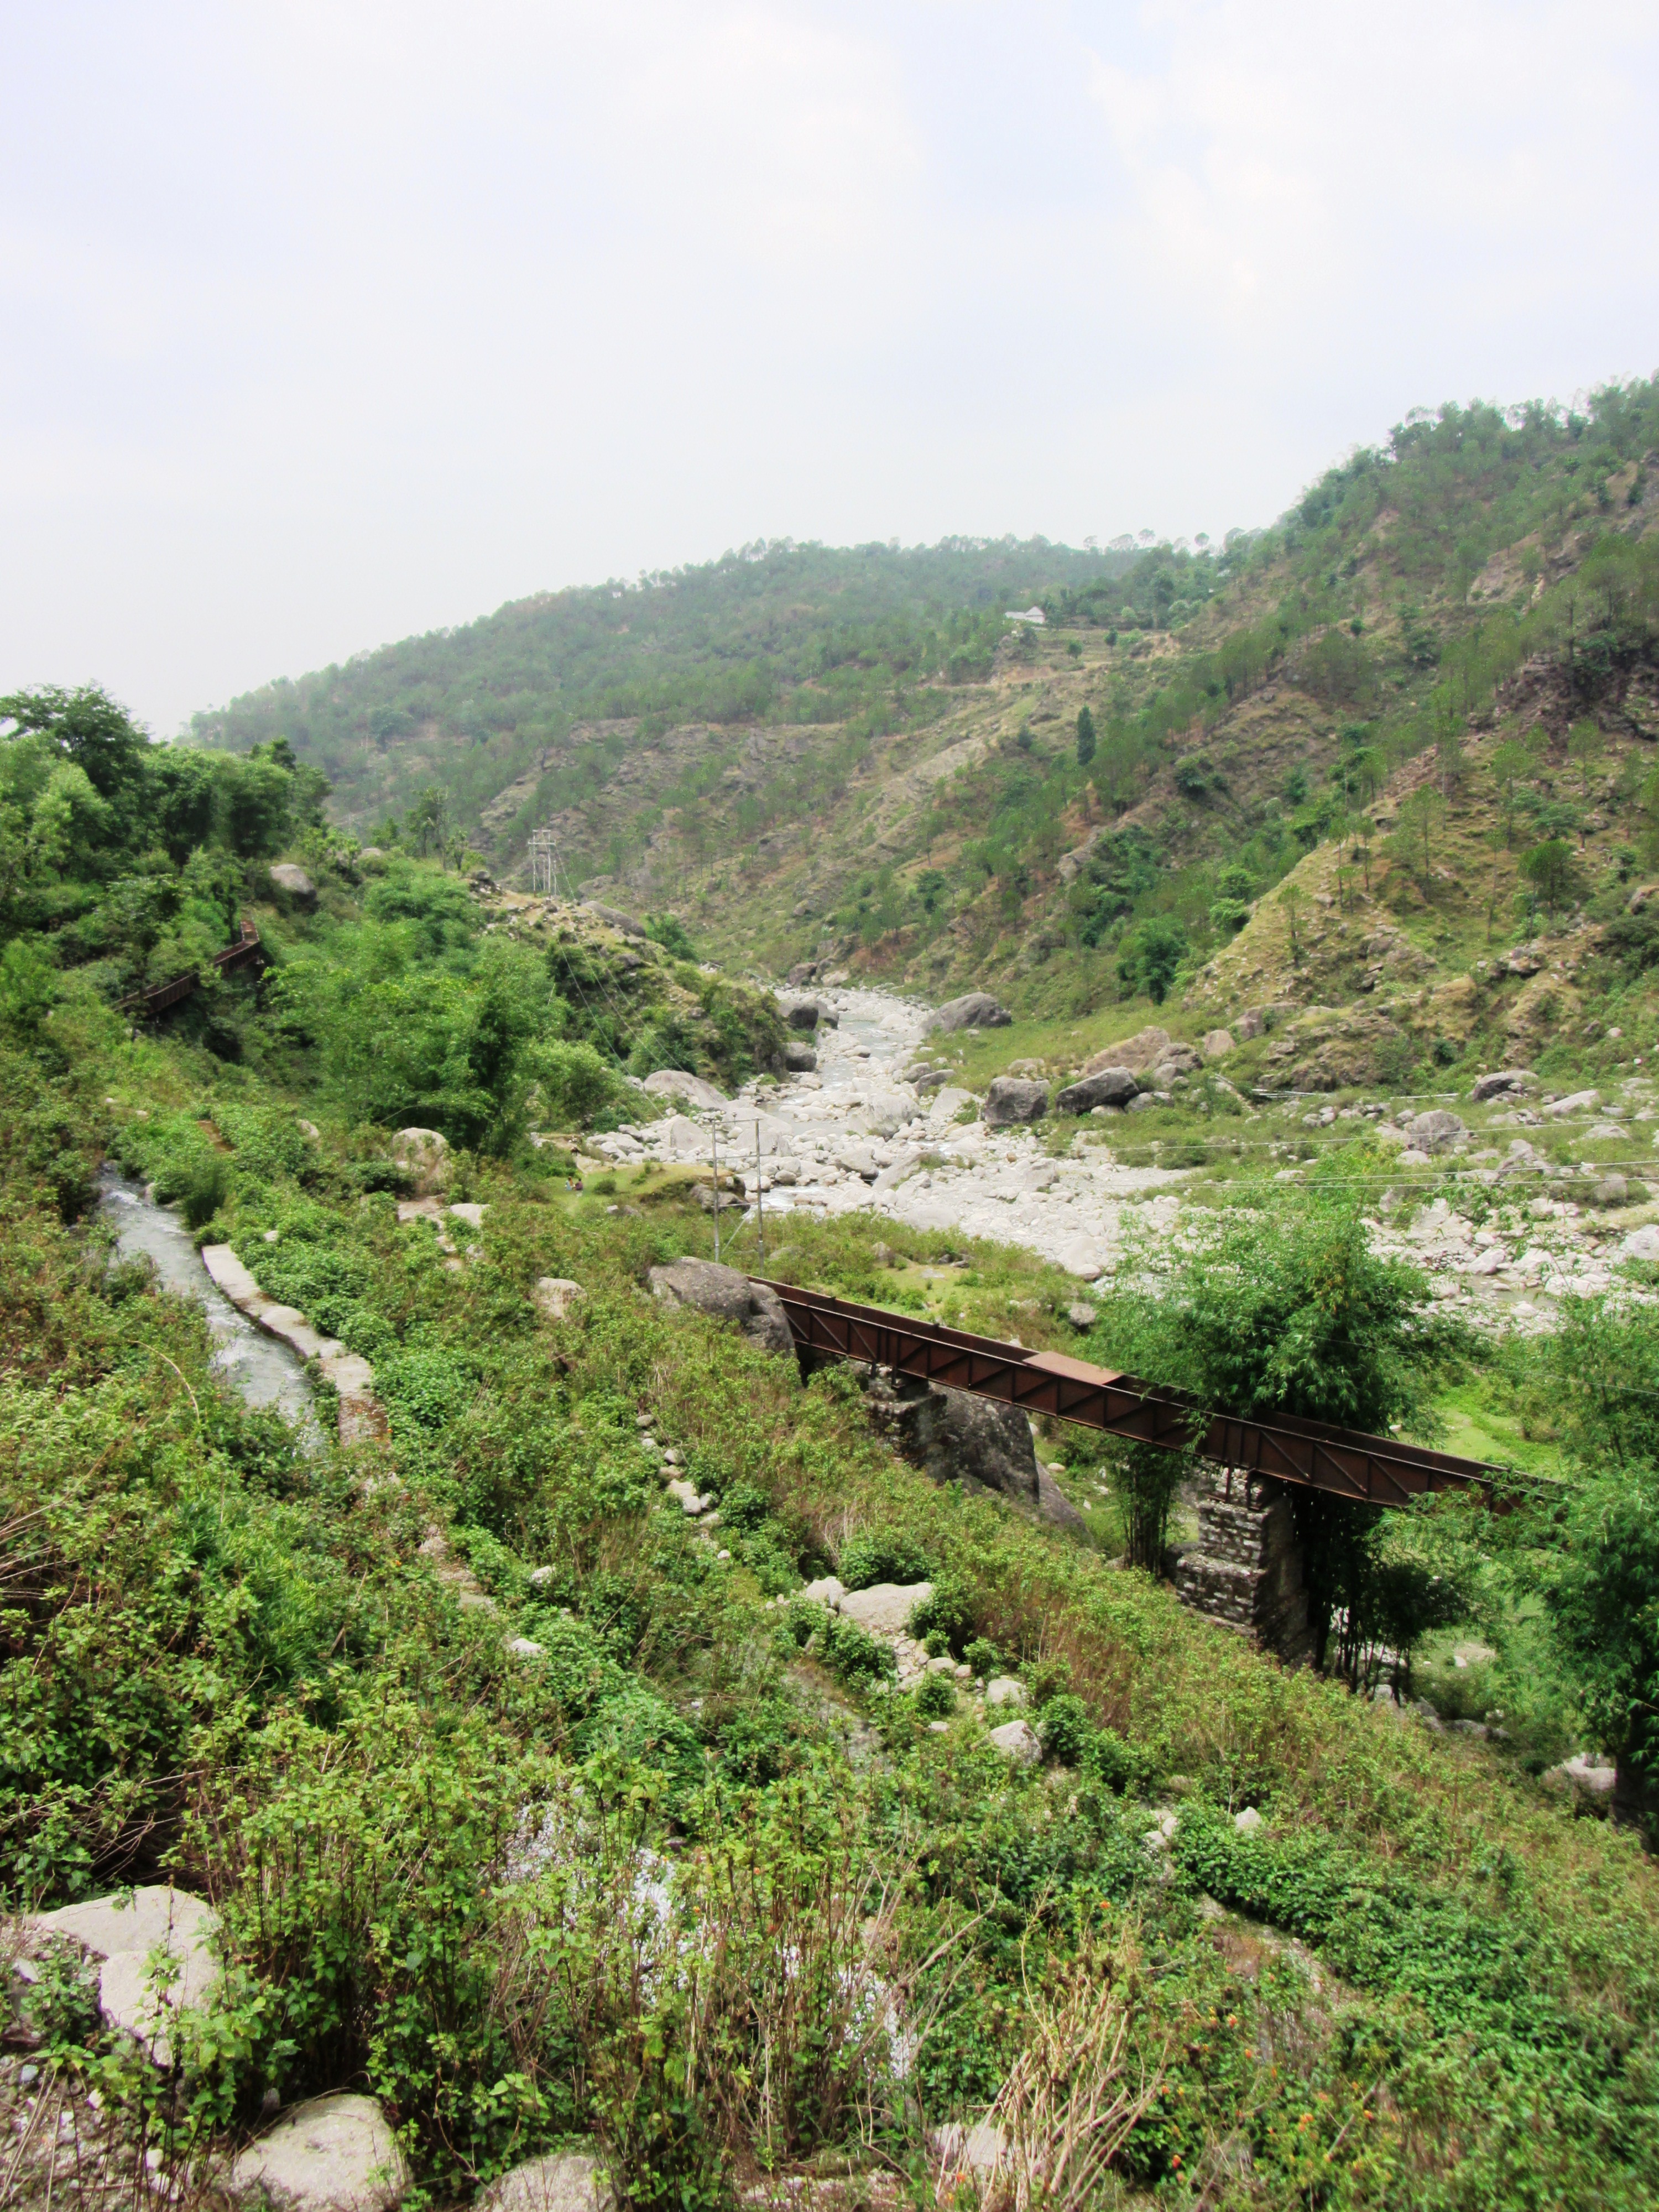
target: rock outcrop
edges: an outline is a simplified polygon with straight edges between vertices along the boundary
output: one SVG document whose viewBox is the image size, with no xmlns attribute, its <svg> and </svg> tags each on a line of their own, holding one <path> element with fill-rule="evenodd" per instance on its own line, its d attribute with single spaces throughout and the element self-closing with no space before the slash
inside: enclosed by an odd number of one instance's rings
<svg viewBox="0 0 1659 2212">
<path fill-rule="evenodd" d="M 737 1270 L 697 1258 L 687 1257 L 649 1270 L 647 1282 L 653 1296 L 671 1304 L 688 1306 L 736 1326 L 750 1342 L 773 1352 L 793 1353 L 795 1343 L 777 1292 L 752 1281 Z"/>
<path fill-rule="evenodd" d="M 615 2201 L 614 2191 L 597 2160 L 588 2153 L 567 2151 L 550 2154 L 514 2167 L 497 2179 L 477 2202 L 477 2212 L 606 2212 Z"/>
<path fill-rule="evenodd" d="M 1037 1460 L 1030 1423 L 1018 1409 L 966 1392 L 942 1386 L 896 1382 L 881 1375 L 872 1375 L 866 1382 L 866 1403 L 872 1418 L 902 1455 L 941 1485 L 957 1481 L 970 1490 L 994 1492 L 1056 1526 L 1082 1526 L 1082 1518 Z"/>
<path fill-rule="evenodd" d="M 532 1291 L 532 1301 L 544 1317 L 556 1322 L 567 1318 L 586 1295 L 582 1286 L 574 1279 L 544 1277 L 538 1279 Z"/>
<path fill-rule="evenodd" d="M 1493 1097 L 1519 1092 L 1529 1085 L 1534 1079 L 1531 1070 L 1507 1069 L 1489 1073 L 1479 1078 L 1473 1088 L 1472 1097 L 1475 1103 L 1483 1103 Z"/>
<path fill-rule="evenodd" d="M 965 994 L 934 1010 L 923 1024 L 924 1033 L 941 1032 L 949 1033 L 969 1029 L 1008 1026 L 1013 1017 L 989 994 L 976 991 Z"/>
<path fill-rule="evenodd" d="M 297 905 L 307 908 L 315 907 L 317 895 L 314 883 L 303 869 L 293 863 L 276 863 L 270 867 L 269 872 L 272 884 Z"/>
</svg>

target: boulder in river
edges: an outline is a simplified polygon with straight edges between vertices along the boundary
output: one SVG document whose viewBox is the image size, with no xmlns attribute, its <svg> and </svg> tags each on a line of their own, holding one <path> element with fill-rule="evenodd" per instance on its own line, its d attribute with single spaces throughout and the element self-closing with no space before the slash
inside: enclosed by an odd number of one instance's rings
<svg viewBox="0 0 1659 2212">
<path fill-rule="evenodd" d="M 1098 1106 L 1121 1107 L 1135 1096 L 1139 1087 L 1136 1074 L 1125 1066 L 1109 1066 L 1081 1078 L 1060 1091 L 1054 1099 L 1054 1111 L 1064 1115 L 1081 1115 Z"/>
<path fill-rule="evenodd" d="M 814 1047 L 802 1040 L 790 1039 L 782 1047 L 782 1060 L 785 1069 L 791 1073 L 809 1073 L 817 1070 L 817 1056 Z"/>
<path fill-rule="evenodd" d="M 952 1032 L 969 1029 L 1006 1026 L 1012 1023 L 1012 1016 L 989 994 L 977 991 L 967 993 L 934 1010 L 923 1023 L 924 1032 Z"/>
<path fill-rule="evenodd" d="M 815 999 L 803 999 L 787 1005 L 782 1010 L 788 1026 L 793 1030 L 811 1032 L 817 1028 L 823 1011 Z"/>
<path fill-rule="evenodd" d="M 1032 1123 L 1042 1118 L 1048 1108 L 1048 1093 L 1045 1084 L 1026 1079 L 1000 1076 L 994 1079 L 988 1091 L 981 1117 L 986 1125 L 992 1127 Z"/>
<path fill-rule="evenodd" d="M 694 1257 L 684 1257 L 669 1264 L 651 1268 L 647 1279 L 653 1296 L 666 1303 L 691 1307 L 735 1325 L 750 1341 L 772 1352 L 793 1352 L 794 1340 L 781 1301 L 775 1291 L 754 1282 L 738 1270 Z"/>
</svg>

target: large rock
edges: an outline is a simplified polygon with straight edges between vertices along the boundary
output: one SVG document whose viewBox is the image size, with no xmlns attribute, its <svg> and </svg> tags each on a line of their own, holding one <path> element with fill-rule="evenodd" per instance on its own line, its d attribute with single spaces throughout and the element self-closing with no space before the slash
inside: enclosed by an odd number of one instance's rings
<svg viewBox="0 0 1659 2212">
<path fill-rule="evenodd" d="M 1015 1718 L 988 1732 L 988 1741 L 1013 1764 L 1030 1766 L 1039 1764 L 1042 1755 L 1041 1741 L 1029 1723 L 1022 1718 Z"/>
<path fill-rule="evenodd" d="M 550 2154 L 511 2169 L 492 2184 L 477 2201 L 477 2212 L 604 2212 L 616 2201 L 608 2179 L 592 2154 L 568 2151 Z"/>
<path fill-rule="evenodd" d="M 1051 1525 L 1074 1530 L 1086 1529 L 1086 1518 L 1066 1498 L 1054 1477 L 1039 1462 L 1037 1472 L 1037 1508 L 1039 1517 Z"/>
<path fill-rule="evenodd" d="M 239 2154 L 231 2168 L 228 2185 L 231 2198 L 243 2205 L 272 2208 L 272 2212 L 389 2212 L 407 2190 L 410 2179 L 404 2157 L 377 2101 L 365 2095 L 339 2093 L 307 2100 L 281 2116 L 269 2131 Z"/>
<path fill-rule="evenodd" d="M 1060 1091 L 1053 1100 L 1054 1112 L 1064 1115 L 1081 1115 L 1098 1106 L 1121 1107 L 1135 1096 L 1139 1086 L 1135 1073 L 1126 1066 L 1113 1065 L 1085 1076 Z"/>
<path fill-rule="evenodd" d="M 910 1585 L 881 1583 L 843 1594 L 837 1607 L 842 1617 L 851 1620 L 873 1636 L 891 1638 L 907 1631 L 913 1612 L 933 1595 L 933 1585 L 930 1580 Z"/>
<path fill-rule="evenodd" d="M 317 894 L 314 884 L 304 870 L 293 863 L 277 863 L 269 870 L 271 882 L 297 904 L 308 907 L 315 905 Z"/>
<path fill-rule="evenodd" d="M 1207 1031 L 1200 1041 L 1200 1050 L 1203 1060 L 1206 1063 L 1226 1057 L 1236 1049 L 1236 1042 L 1231 1030 L 1224 1027 Z"/>
<path fill-rule="evenodd" d="M 592 901 L 584 901 L 580 902 L 586 910 L 595 915 L 611 927 L 628 936 L 642 940 L 647 936 L 645 929 L 636 920 L 624 913 Z"/>
<path fill-rule="evenodd" d="M 1620 1249 L 1620 1257 L 1659 1264 L 1659 1225 L 1649 1224 L 1631 1231 L 1623 1237 Z"/>
<path fill-rule="evenodd" d="M 1411 1117 L 1402 1124 L 1413 1145 L 1425 1153 L 1442 1152 L 1466 1133 L 1465 1126 L 1456 1115 L 1443 1109 L 1432 1109 Z"/>
<path fill-rule="evenodd" d="M 1585 1090 L 1568 1095 L 1546 1105 L 1541 1110 L 1551 1118 L 1559 1118 L 1573 1113 L 1592 1111 L 1601 1104 L 1600 1093 L 1595 1090 Z"/>
<path fill-rule="evenodd" d="M 805 1031 L 815 1031 L 819 1024 L 823 1010 L 816 999 L 804 999 L 787 1005 L 783 1009 L 785 1018 L 790 1029 Z"/>
<path fill-rule="evenodd" d="M 542 1314 L 550 1320 L 563 1321 L 586 1296 L 583 1287 L 573 1279 L 545 1277 L 538 1279 L 532 1291 L 532 1301 Z"/>
<path fill-rule="evenodd" d="M 1027 1079 L 1000 1075 L 990 1083 L 981 1116 L 987 1126 L 992 1127 L 1034 1123 L 1048 1112 L 1048 1095 L 1045 1084 Z"/>
<path fill-rule="evenodd" d="M 738 1327 L 750 1341 L 772 1352 L 793 1352 L 794 1341 L 784 1309 L 777 1293 L 733 1269 L 692 1256 L 650 1269 L 647 1279 L 653 1295 L 666 1303 L 694 1308 Z"/>
<path fill-rule="evenodd" d="M 448 1179 L 448 1140 L 436 1130 L 413 1126 L 397 1131 L 390 1147 L 393 1162 L 407 1170 L 415 1176 L 417 1193 L 427 1195 L 443 1188 Z"/>
<path fill-rule="evenodd" d="M 781 1055 L 784 1067 L 790 1073 L 810 1073 L 817 1070 L 817 1056 L 814 1047 L 803 1041 L 792 1039 L 785 1042 Z"/>
<path fill-rule="evenodd" d="M 967 993 L 934 1010 L 923 1023 L 924 1033 L 940 1031 L 948 1033 L 969 1029 L 1006 1026 L 1012 1023 L 1012 1017 L 991 994 L 978 991 Z"/>
<path fill-rule="evenodd" d="M 33 1915 L 26 1923 L 27 1936 L 69 1937 L 100 1960 L 99 2009 L 108 2027 L 132 2036 L 158 2068 L 171 2069 L 173 2054 L 167 2030 L 173 2014 L 184 2007 L 201 2005 L 219 1980 L 220 1966 L 211 1944 L 218 1917 L 204 1899 L 158 1884 Z M 177 1972 L 164 1990 L 156 1989 L 149 1962 L 158 1950 L 177 1963 Z"/>
<path fill-rule="evenodd" d="M 1164 1090 L 1170 1087 L 1176 1077 L 1188 1075 L 1198 1072 L 1202 1064 L 1200 1055 L 1192 1046 L 1182 1042 L 1175 1042 L 1153 1064 L 1150 1072 L 1152 1084 Z"/>
<path fill-rule="evenodd" d="M 1030 1422 L 1019 1409 L 962 1390 L 932 1385 L 904 1425 L 901 1445 L 936 1482 L 960 1481 L 971 1489 L 991 1490 L 1036 1510 L 1042 1506 L 1042 1486 Z"/>
<path fill-rule="evenodd" d="M 1493 1097 L 1520 1091 L 1527 1087 L 1534 1079 L 1531 1070 L 1507 1069 L 1486 1073 L 1479 1078 L 1474 1086 L 1472 1095 L 1474 1103 L 1483 1103 Z"/>
<path fill-rule="evenodd" d="M 720 1107 L 729 1103 L 726 1095 L 712 1084 L 690 1073 L 678 1070 L 658 1070 L 645 1079 L 644 1088 L 650 1095 L 665 1097 L 681 1097 L 693 1107 L 706 1110 Z"/>
</svg>

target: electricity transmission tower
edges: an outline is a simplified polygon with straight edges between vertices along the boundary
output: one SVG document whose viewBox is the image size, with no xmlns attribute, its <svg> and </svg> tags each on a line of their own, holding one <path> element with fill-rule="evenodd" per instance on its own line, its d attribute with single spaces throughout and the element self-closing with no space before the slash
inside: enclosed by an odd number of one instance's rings
<svg viewBox="0 0 1659 2212">
<path fill-rule="evenodd" d="M 556 844 L 552 829 L 544 828 L 531 831 L 528 847 L 532 894 L 544 892 L 550 896 L 556 895 Z"/>
</svg>

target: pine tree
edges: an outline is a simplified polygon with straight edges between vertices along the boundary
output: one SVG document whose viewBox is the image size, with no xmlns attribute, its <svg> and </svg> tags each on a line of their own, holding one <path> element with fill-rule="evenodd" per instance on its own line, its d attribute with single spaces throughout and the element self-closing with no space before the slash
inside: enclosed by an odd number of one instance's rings
<svg viewBox="0 0 1659 2212">
<path fill-rule="evenodd" d="M 1085 703 L 1079 712 L 1076 726 L 1077 757 L 1079 765 L 1085 768 L 1093 761 L 1096 750 L 1096 728 L 1091 708 Z"/>
</svg>

